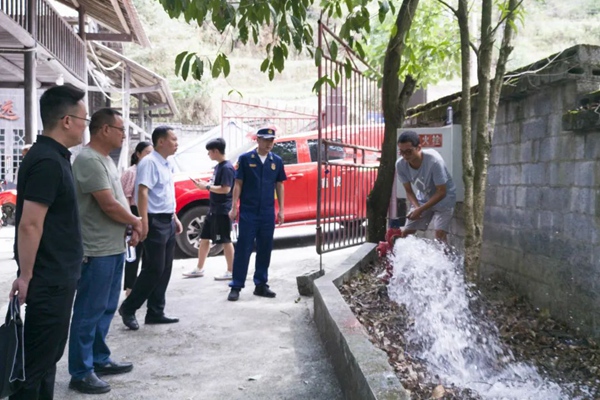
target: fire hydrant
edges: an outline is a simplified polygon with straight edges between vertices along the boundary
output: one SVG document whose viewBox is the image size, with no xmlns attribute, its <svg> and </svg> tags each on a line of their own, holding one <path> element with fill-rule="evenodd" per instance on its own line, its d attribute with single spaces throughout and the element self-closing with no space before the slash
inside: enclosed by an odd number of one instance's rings
<svg viewBox="0 0 600 400">
<path fill-rule="evenodd" d="M 385 273 L 382 279 L 387 284 L 391 278 L 393 274 L 393 267 L 389 260 L 388 255 L 393 249 L 394 243 L 397 238 L 402 237 L 402 230 L 398 228 L 389 228 L 386 233 L 385 237 L 385 241 L 380 241 L 376 249 L 378 256 L 385 266 Z"/>
</svg>

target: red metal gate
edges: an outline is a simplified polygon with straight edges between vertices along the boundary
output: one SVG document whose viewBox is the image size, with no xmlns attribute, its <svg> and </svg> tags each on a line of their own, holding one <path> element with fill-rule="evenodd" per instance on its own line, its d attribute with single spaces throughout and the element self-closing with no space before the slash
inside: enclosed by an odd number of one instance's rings
<svg viewBox="0 0 600 400">
<path fill-rule="evenodd" d="M 318 254 L 364 243 L 366 231 L 366 199 L 374 184 L 376 178 L 384 132 L 381 108 L 381 96 L 374 70 L 344 42 L 323 24 L 319 22 L 318 56 L 321 60 L 318 69 L 319 83 L 329 79 L 334 86 L 324 82 L 320 87 L 318 100 L 319 130 L 318 172 L 317 237 L 316 245 Z"/>
</svg>

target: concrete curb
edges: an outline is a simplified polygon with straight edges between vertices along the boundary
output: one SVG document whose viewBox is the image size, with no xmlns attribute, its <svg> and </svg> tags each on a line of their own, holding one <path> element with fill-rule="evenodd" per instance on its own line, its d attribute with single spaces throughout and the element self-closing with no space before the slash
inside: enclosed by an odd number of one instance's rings
<svg viewBox="0 0 600 400">
<path fill-rule="evenodd" d="M 357 251 L 343 262 L 329 274 L 314 281 L 314 319 L 318 330 L 326 348 L 341 386 L 345 399 L 370 400 L 380 399 L 399 400 L 410 400 L 410 395 L 403 387 L 388 362 L 386 354 L 371 343 L 365 329 L 356 318 L 338 290 L 339 286 L 350 279 L 359 272 L 361 267 L 374 260 L 376 256 L 375 244 L 368 243 L 359 247 Z"/>
</svg>

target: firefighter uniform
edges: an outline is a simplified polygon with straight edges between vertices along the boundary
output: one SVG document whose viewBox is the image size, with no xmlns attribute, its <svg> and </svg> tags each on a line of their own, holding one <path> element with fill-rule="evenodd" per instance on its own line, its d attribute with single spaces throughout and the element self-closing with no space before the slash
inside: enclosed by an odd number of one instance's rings
<svg viewBox="0 0 600 400">
<path fill-rule="evenodd" d="M 239 220 L 239 232 L 235 252 L 233 266 L 233 278 L 229 286 L 233 289 L 244 289 L 251 254 L 256 242 L 256 254 L 254 280 L 256 287 L 266 285 L 268 280 L 268 269 L 270 262 L 275 224 L 275 190 L 277 182 L 283 182 L 286 178 L 282 160 L 278 155 L 269 152 L 263 164 L 256 150 L 240 155 L 235 179 L 243 181 L 240 197 Z"/>
</svg>

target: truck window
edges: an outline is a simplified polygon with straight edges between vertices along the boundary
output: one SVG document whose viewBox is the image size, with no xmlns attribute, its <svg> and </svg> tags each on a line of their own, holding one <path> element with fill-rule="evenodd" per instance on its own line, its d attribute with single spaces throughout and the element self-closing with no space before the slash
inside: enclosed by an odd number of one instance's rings
<svg viewBox="0 0 600 400">
<path fill-rule="evenodd" d="M 327 160 L 333 160 L 344 159 L 344 150 L 342 146 L 333 146 L 329 145 L 328 148 Z M 314 139 L 307 140 L 311 159 L 311 162 L 317 162 L 317 156 L 318 156 L 317 152 L 318 140 Z M 322 158 L 325 162 L 325 158 L 323 152 L 323 145 L 322 148 Z"/>
<path fill-rule="evenodd" d="M 284 165 L 294 164 L 298 164 L 297 148 L 296 141 L 285 141 L 281 142 L 276 142 L 273 147 L 272 152 L 282 158 Z"/>
</svg>

